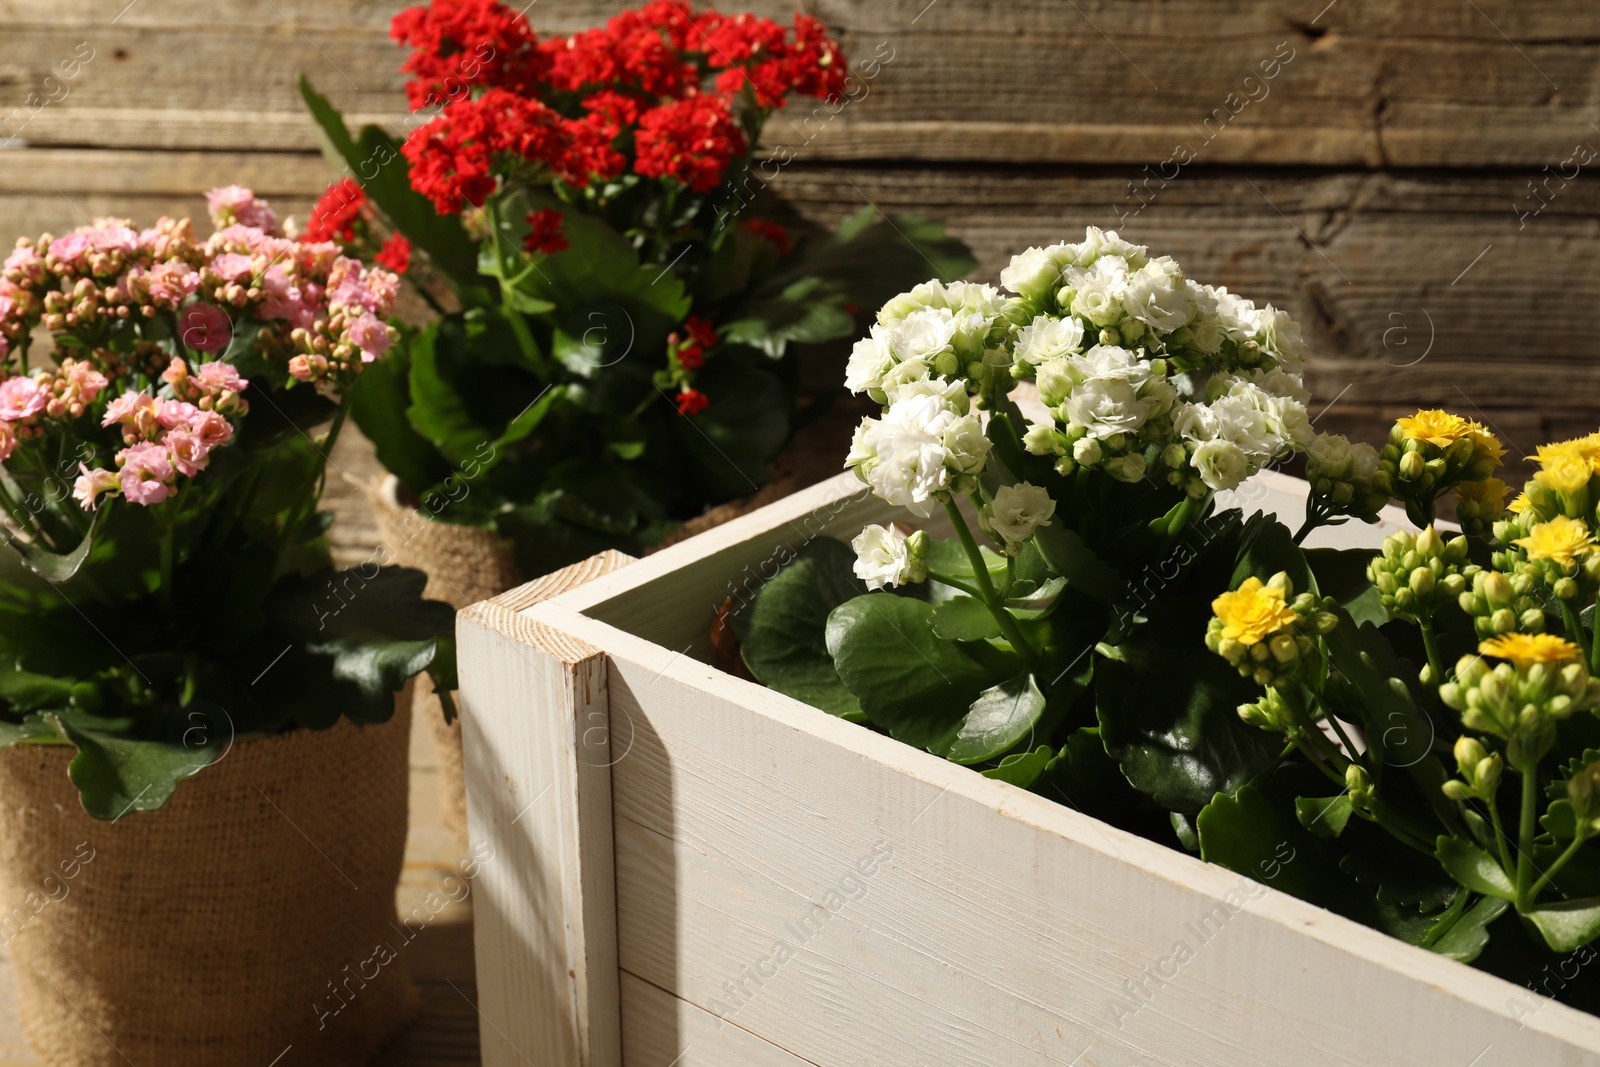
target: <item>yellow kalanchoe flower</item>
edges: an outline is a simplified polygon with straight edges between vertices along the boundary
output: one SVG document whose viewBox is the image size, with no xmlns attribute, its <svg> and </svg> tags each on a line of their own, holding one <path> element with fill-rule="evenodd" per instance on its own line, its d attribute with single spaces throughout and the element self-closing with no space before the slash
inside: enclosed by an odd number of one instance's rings
<svg viewBox="0 0 1600 1067">
<path fill-rule="evenodd" d="M 1406 439 L 1423 441 L 1441 448 L 1447 447 L 1459 439 L 1474 436 L 1474 430 L 1482 428 L 1459 416 L 1440 409 L 1421 409 L 1414 416 L 1398 418 L 1397 425 Z"/>
<path fill-rule="evenodd" d="M 1542 448 L 1539 460 L 1543 468 L 1533 476 L 1536 482 L 1554 491 L 1570 494 L 1576 493 L 1585 487 L 1594 472 L 1593 462 L 1583 452 L 1569 444 L 1561 449 L 1547 451 Z"/>
<path fill-rule="evenodd" d="M 1481 642 L 1477 651 L 1482 655 L 1508 660 L 1518 667 L 1526 667 L 1536 663 L 1559 663 L 1581 660 L 1583 654 L 1579 646 L 1556 635 L 1543 633 L 1527 634 L 1513 632 L 1492 637 Z"/>
<path fill-rule="evenodd" d="M 1475 456 L 1480 459 L 1489 461 L 1493 468 L 1499 467 L 1506 452 L 1506 448 L 1495 434 L 1477 421 L 1468 422 L 1469 429 L 1468 434 L 1474 445 Z"/>
<path fill-rule="evenodd" d="M 1587 525 L 1582 521 L 1565 516 L 1557 516 L 1547 521 L 1533 526 L 1527 537 L 1514 540 L 1513 544 L 1526 550 L 1528 557 L 1534 560 L 1549 560 L 1565 567 L 1572 567 L 1583 557 L 1595 552 L 1598 547 Z"/>
<path fill-rule="evenodd" d="M 1526 492 L 1522 492 L 1506 506 L 1506 510 L 1513 514 L 1519 515 L 1526 511 L 1530 506 L 1530 502 Z"/>
<path fill-rule="evenodd" d="M 1527 458 L 1546 466 L 1552 456 L 1572 452 L 1576 452 L 1589 462 L 1593 470 L 1600 473 L 1600 432 L 1583 437 L 1539 446 L 1535 455 Z"/>
<path fill-rule="evenodd" d="M 1300 616 L 1285 603 L 1285 594 L 1282 588 L 1264 583 L 1257 577 L 1251 576 L 1237 590 L 1224 593 L 1213 600 L 1212 607 L 1215 616 L 1223 622 L 1222 636 L 1248 646 L 1258 643 L 1271 634 L 1296 622 Z"/>
</svg>

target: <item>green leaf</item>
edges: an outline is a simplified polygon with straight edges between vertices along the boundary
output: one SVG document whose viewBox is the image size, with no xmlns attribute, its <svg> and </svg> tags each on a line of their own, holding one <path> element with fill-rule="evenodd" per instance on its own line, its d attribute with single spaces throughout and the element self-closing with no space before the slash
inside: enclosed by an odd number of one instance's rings
<svg viewBox="0 0 1600 1067">
<path fill-rule="evenodd" d="M 788 283 L 779 292 L 766 294 L 761 290 L 736 306 L 731 313 L 734 317 L 719 327 L 723 341 L 749 345 L 772 359 L 781 359 L 790 343 L 818 343 L 851 334 L 855 327 L 854 316 L 843 307 L 847 297 L 826 279 L 809 275 Z"/>
<path fill-rule="evenodd" d="M 1586 945 L 1600 935 L 1600 897 L 1590 897 L 1537 908 L 1521 914 L 1539 930 L 1550 949 L 1557 953 L 1568 953 Z"/>
<path fill-rule="evenodd" d="M 1048 525 L 1037 527 L 1033 540 L 1044 559 L 1055 572 L 1065 578 L 1070 589 L 1082 593 L 1103 604 L 1113 603 L 1125 590 L 1128 585 L 1118 572 L 1099 558 L 1080 535 L 1059 521 L 1053 521 Z"/>
<path fill-rule="evenodd" d="M 1267 513 L 1258 513 L 1245 522 L 1240 549 L 1228 588 L 1235 589 L 1252 575 L 1265 582 L 1279 572 L 1286 572 L 1298 594 L 1310 588 L 1310 571 L 1305 557 L 1286 526 Z"/>
<path fill-rule="evenodd" d="M 677 450 L 675 477 L 692 479 L 707 498 L 724 499 L 748 495 L 767 479 L 770 462 L 790 439 L 790 394 L 776 374 L 732 359 L 719 359 L 709 363 L 696 379 L 696 386 L 709 396 L 710 404 L 699 416 L 685 417 L 673 413 L 668 416 Z M 681 459 L 693 459 L 693 468 L 685 472 Z"/>
<path fill-rule="evenodd" d="M 21 723 L 0 721 L 0 750 L 26 744 L 53 743 L 61 743 L 62 739 L 55 727 L 42 715 L 28 715 Z"/>
<path fill-rule="evenodd" d="M 1429 930 L 1427 946 L 1436 953 L 1468 964 L 1477 958 L 1489 941 L 1488 926 L 1510 906 L 1507 901 L 1494 897 L 1481 897 L 1476 904 L 1457 917 L 1452 915 L 1448 921 L 1442 920 Z"/>
<path fill-rule="evenodd" d="M 368 198 L 428 260 L 462 290 L 470 291 L 482 287 L 477 268 L 477 245 L 462 226 L 459 216 L 438 214 L 429 199 L 411 189 L 408 163 L 393 140 L 375 125 L 364 128 L 356 141 L 352 139 L 340 113 L 313 89 L 303 74 L 299 83 L 301 95 L 327 140 L 333 161 L 346 163 L 347 173 L 362 185 Z"/>
<path fill-rule="evenodd" d="M 1497 897 L 1510 901 L 1515 899 L 1515 890 L 1509 878 L 1496 859 L 1486 851 L 1458 838 L 1441 836 L 1436 841 L 1436 855 L 1447 872 L 1462 886 L 1480 894 Z"/>
<path fill-rule="evenodd" d="M 69 766 L 69 778 L 78 787 L 85 812 L 99 820 L 115 820 L 132 811 L 154 811 L 169 799 L 179 781 L 194 775 L 227 751 L 227 745 L 218 743 L 194 746 L 161 741 L 132 739 L 109 732 L 87 728 L 64 716 L 50 716 L 60 735 L 79 749 Z"/>
<path fill-rule="evenodd" d="M 277 701 L 293 712 L 294 722 L 313 728 L 330 727 L 341 715 L 362 723 L 386 722 L 393 713 L 393 697 L 409 678 L 432 665 L 441 639 L 453 631 L 454 611 L 446 604 L 421 598 L 428 577 L 421 571 L 394 567 L 374 568 L 370 576 L 365 566 L 283 584 L 266 607 L 275 630 L 290 642 L 281 659 L 255 685 L 265 702 Z M 318 696 L 307 700 L 308 691 Z"/>
<path fill-rule="evenodd" d="M 405 415 L 410 402 L 408 381 L 411 345 L 416 338 L 413 332 L 394 347 L 386 358 L 367 365 L 351 390 L 351 415 L 364 436 L 372 442 L 383 467 L 398 478 L 405 487 L 418 496 L 451 475 L 453 468 L 429 439 L 417 432 Z"/>
<path fill-rule="evenodd" d="M 1238 705 L 1255 700 L 1260 692 L 1239 676 L 1238 672 L 1195 640 L 1192 645 L 1170 645 L 1165 642 L 1125 643 L 1117 647 L 1122 659 L 1099 656 L 1095 687 L 1097 712 L 1105 745 L 1133 786 L 1170 810 L 1191 813 L 1201 810 L 1217 793 L 1231 793 L 1273 762 L 1281 746 L 1281 738 L 1242 723 L 1237 712 Z"/>
<path fill-rule="evenodd" d="M 67 553 L 52 552 L 38 543 L 25 541 L 15 537 L 9 538 L 9 542 L 19 553 L 25 566 L 39 576 L 55 584 L 65 583 L 75 576 L 92 551 L 96 534 L 104 514 L 109 510 L 109 506 L 97 512 L 85 534 L 74 549 Z"/>
<path fill-rule="evenodd" d="M 959 580 L 967 584 L 973 584 L 976 576 L 970 557 L 959 542 L 948 539 L 929 539 L 924 559 L 930 571 Z M 979 552 L 992 583 L 998 587 L 1003 585 L 1007 571 L 1007 559 L 985 545 L 979 545 Z"/>
<path fill-rule="evenodd" d="M 1319 847 L 1320 842 L 1257 787 L 1247 784 L 1232 795 L 1219 795 L 1199 812 L 1195 822 L 1199 834 L 1201 857 L 1315 904 L 1341 911 L 1349 904 L 1341 890 L 1348 882 Z"/>
<path fill-rule="evenodd" d="M 1353 809 L 1349 794 L 1345 793 L 1334 797 L 1320 798 L 1295 798 L 1296 815 L 1303 826 L 1317 836 L 1327 838 L 1337 838 L 1343 831 L 1351 816 Z"/>
<path fill-rule="evenodd" d="M 508 322 L 498 310 L 474 309 L 465 314 L 446 317 L 419 332 L 411 346 L 407 418 L 416 431 L 428 439 L 451 463 L 494 463 L 500 448 L 528 436 L 564 393 L 563 388 L 546 385 L 526 359 Z"/>
<path fill-rule="evenodd" d="M 995 758 L 1010 750 L 1033 731 L 1047 704 L 1031 674 L 1023 673 L 984 691 L 972 703 L 962 721 L 959 732 L 949 747 L 941 754 L 953 762 L 971 764 Z"/>
<path fill-rule="evenodd" d="M 831 538 L 816 538 L 795 553 L 784 547 L 778 560 L 778 568 L 773 575 L 757 574 L 763 582 L 750 598 L 739 592 L 729 621 L 740 642 L 742 658 L 753 676 L 762 684 L 829 713 L 854 720 L 864 719 L 860 704 L 841 679 L 828 652 L 826 636 L 829 614 L 842 603 L 866 594 L 865 585 L 853 575 L 855 553 L 847 544 Z"/>
<path fill-rule="evenodd" d="M 827 648 L 844 683 L 858 699 L 869 720 L 898 739 L 936 753 L 948 752 L 959 736 L 971 704 L 983 690 L 1017 673 L 1021 661 L 1013 654 L 1000 652 L 982 643 L 958 643 L 938 638 L 932 631 L 932 607 L 921 600 L 873 592 L 848 601 L 831 612 L 827 625 Z"/>
<path fill-rule="evenodd" d="M 954 641 L 979 641 L 1001 637 L 1001 627 L 991 611 L 980 601 L 970 596 L 960 595 L 935 606 L 931 619 L 933 630 L 938 637 Z"/>
<path fill-rule="evenodd" d="M 1032 751 L 1006 756 L 998 766 L 982 770 L 983 776 L 1004 781 L 1022 788 L 1029 788 L 1045 773 L 1054 757 L 1054 751 L 1049 745 L 1043 745 Z"/>
<path fill-rule="evenodd" d="M 1066 579 L 1059 577 L 1050 579 L 1040 587 L 1023 590 L 1013 588 L 1013 595 L 1007 599 L 1006 606 L 1021 619 L 1029 620 L 1045 617 L 1054 609 L 1066 587 Z M 1022 586 L 1024 582 L 1017 582 L 1018 586 Z"/>
</svg>

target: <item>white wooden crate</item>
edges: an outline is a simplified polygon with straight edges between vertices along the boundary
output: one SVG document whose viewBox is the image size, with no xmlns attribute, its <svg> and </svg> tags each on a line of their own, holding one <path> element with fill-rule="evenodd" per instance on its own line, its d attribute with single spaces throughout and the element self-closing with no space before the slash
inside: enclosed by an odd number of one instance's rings
<svg viewBox="0 0 1600 1067">
<path fill-rule="evenodd" d="M 474 894 L 484 1064 L 564 1067 L 1077 1065 L 1517 1067 L 1600 1063 L 1600 1020 L 1031 794 L 896 742 L 707 665 L 712 608 L 816 535 L 849 536 L 893 514 L 847 474 L 636 563 L 612 553 L 465 611 L 458 622 L 471 832 L 478 853 L 493 849 Z M 1299 521 L 1304 483 L 1270 474 L 1236 500 Z M 1377 543 L 1384 531 L 1358 526 L 1323 532 L 1323 543 Z"/>
</svg>

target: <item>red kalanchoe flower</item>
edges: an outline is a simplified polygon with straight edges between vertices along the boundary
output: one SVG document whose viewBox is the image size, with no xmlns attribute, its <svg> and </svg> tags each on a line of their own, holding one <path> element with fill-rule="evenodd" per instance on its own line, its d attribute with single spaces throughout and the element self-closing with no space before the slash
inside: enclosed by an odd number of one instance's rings
<svg viewBox="0 0 1600 1067">
<path fill-rule="evenodd" d="M 793 244 L 786 230 L 779 224 L 767 220 L 753 219 L 741 223 L 740 228 L 772 243 L 778 250 L 781 256 L 786 257 L 793 252 Z"/>
<path fill-rule="evenodd" d="M 527 214 L 525 221 L 531 229 L 524 241 L 523 248 L 529 253 L 553 254 L 569 247 L 569 243 L 563 233 L 561 212 L 554 209 L 543 209 Z"/>
<path fill-rule="evenodd" d="M 733 157 L 746 151 L 744 134 L 732 119 L 727 99 L 707 92 L 651 109 L 641 117 L 635 139 L 637 154 L 634 170 L 643 177 L 672 177 L 697 192 L 709 192 L 720 184 Z"/>
<path fill-rule="evenodd" d="M 788 67 L 792 92 L 835 102 L 843 98 L 845 82 L 848 75 L 847 66 L 838 43 L 829 36 L 824 25 L 814 17 L 802 13 L 795 16 L 794 41 L 789 50 Z"/>
<path fill-rule="evenodd" d="M 697 345 L 703 348 L 710 348 L 718 342 L 718 336 L 713 325 L 707 319 L 691 313 L 684 322 L 684 327 L 690 339 Z"/>
<path fill-rule="evenodd" d="M 361 185 L 350 177 L 330 184 L 312 208 L 305 231 L 299 240 L 308 243 L 320 243 L 330 241 L 347 244 L 354 240 L 354 224 L 358 219 L 366 202 L 366 195 Z"/>
<path fill-rule="evenodd" d="M 523 98 L 503 89 L 490 89 L 476 100 L 461 100 L 447 106 L 438 118 L 412 131 L 401 150 L 411 164 L 411 184 L 415 190 L 429 197 L 442 214 L 460 213 L 464 202 L 478 208 L 497 187 L 496 156 L 549 166 L 560 179 L 575 186 L 585 186 L 590 178 L 583 158 L 572 153 L 579 127 L 537 100 Z"/>
<path fill-rule="evenodd" d="M 391 21 L 391 37 L 415 50 L 401 68 L 413 77 L 405 87 L 410 106 L 415 110 L 440 107 L 469 96 L 473 87 L 503 88 L 526 94 L 534 93 L 549 67 L 549 58 L 539 49 L 537 38 L 523 16 L 495 0 L 434 0 L 429 4 L 404 10 Z"/>
<path fill-rule="evenodd" d="M 405 274 L 410 266 L 412 247 L 410 241 L 402 234 L 397 232 L 390 236 L 375 255 L 374 260 L 379 264 L 398 274 Z"/>
<path fill-rule="evenodd" d="M 709 399 L 704 393 L 692 388 L 683 388 L 675 399 L 680 414 L 687 416 L 699 414 L 709 406 Z"/>
</svg>

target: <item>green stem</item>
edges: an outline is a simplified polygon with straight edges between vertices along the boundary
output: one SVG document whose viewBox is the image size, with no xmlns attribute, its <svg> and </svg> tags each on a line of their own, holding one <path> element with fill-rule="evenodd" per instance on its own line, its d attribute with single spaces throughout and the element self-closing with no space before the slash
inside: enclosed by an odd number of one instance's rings
<svg viewBox="0 0 1600 1067">
<path fill-rule="evenodd" d="M 976 599 L 982 599 L 981 593 L 975 588 L 950 576 L 944 575 L 930 570 L 928 574 L 929 579 L 955 588 Z"/>
<path fill-rule="evenodd" d="M 1516 907 L 1519 912 L 1525 912 L 1531 909 L 1530 884 L 1531 880 L 1533 843 L 1536 830 L 1537 778 L 1534 767 L 1518 770 L 1522 777 L 1522 789 L 1516 874 Z"/>
<path fill-rule="evenodd" d="M 1293 537 L 1293 543 L 1297 545 L 1302 544 L 1306 537 L 1320 525 L 1321 516 L 1317 513 L 1312 504 L 1308 501 L 1307 510 L 1305 521 Z"/>
<path fill-rule="evenodd" d="M 1431 617 L 1423 614 L 1417 618 L 1430 670 L 1431 688 L 1436 691 L 1445 678 L 1442 660 L 1437 646 Z"/>
<path fill-rule="evenodd" d="M 1594 625 L 1590 647 L 1590 675 L 1600 675 L 1600 603 L 1594 607 L 1595 615 L 1593 621 Z"/>
<path fill-rule="evenodd" d="M 1484 799 L 1489 812 L 1492 826 L 1495 831 L 1499 855 L 1503 869 L 1509 872 L 1514 870 L 1506 835 L 1497 804 L 1493 796 Z"/>
<path fill-rule="evenodd" d="M 1032 669 L 1039 666 L 1038 654 L 1022 632 L 1015 618 L 1004 608 L 1002 600 L 994 587 L 981 552 L 955 501 L 953 498 L 945 500 L 946 511 L 974 569 L 978 596 L 996 620 L 1004 636 L 1027 661 Z"/>
<path fill-rule="evenodd" d="M 1569 637 L 1582 648 L 1587 643 L 1584 639 L 1584 632 L 1579 617 L 1567 600 L 1559 600 L 1563 618 Z"/>
<path fill-rule="evenodd" d="M 1557 859 L 1541 877 L 1533 883 L 1529 890 L 1529 901 L 1536 899 L 1540 892 L 1577 852 L 1585 839 L 1581 835 L 1576 837 Z"/>
</svg>

